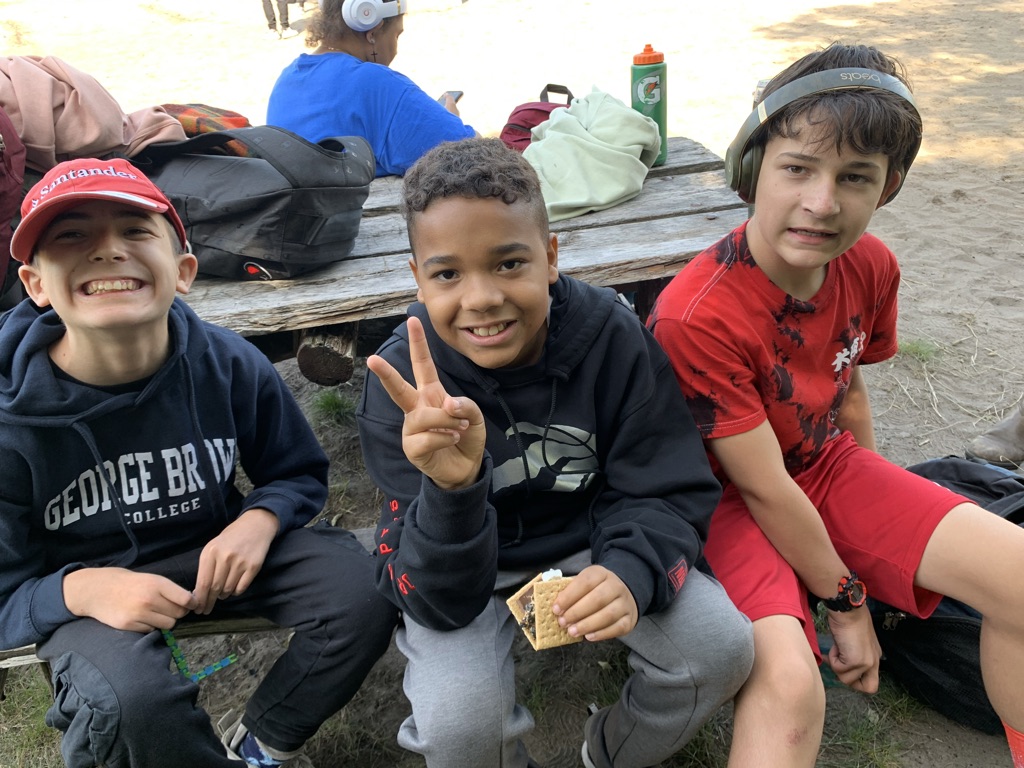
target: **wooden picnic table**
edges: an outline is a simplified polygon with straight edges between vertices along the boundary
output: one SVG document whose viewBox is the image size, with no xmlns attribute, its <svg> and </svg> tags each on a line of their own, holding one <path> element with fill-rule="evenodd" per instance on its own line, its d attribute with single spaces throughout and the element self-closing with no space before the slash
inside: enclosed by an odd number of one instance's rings
<svg viewBox="0 0 1024 768">
<path fill-rule="evenodd" d="M 385 176 L 372 183 L 351 258 L 303 276 L 287 280 L 252 282 L 203 277 L 196 282 L 186 300 L 202 318 L 237 331 L 261 348 L 273 361 L 297 356 L 301 372 L 313 381 L 326 385 L 340 383 L 351 377 L 353 357 L 367 352 L 360 344 L 359 321 L 401 317 L 415 297 L 416 286 L 408 264 L 410 254 L 405 223 L 398 210 L 402 178 Z M 638 311 L 644 316 L 655 293 L 692 258 L 747 218 L 747 206 L 725 184 L 722 159 L 689 138 L 670 138 L 667 163 L 651 170 L 639 195 L 621 205 L 554 223 L 551 230 L 559 236 L 559 271 L 594 284 L 637 292 Z"/>
</svg>

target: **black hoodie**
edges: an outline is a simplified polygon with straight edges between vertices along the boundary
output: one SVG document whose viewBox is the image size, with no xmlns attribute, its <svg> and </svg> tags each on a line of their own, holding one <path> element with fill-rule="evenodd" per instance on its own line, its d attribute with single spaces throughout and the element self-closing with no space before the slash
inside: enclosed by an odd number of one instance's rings
<svg viewBox="0 0 1024 768">
<path fill-rule="evenodd" d="M 282 532 L 304 525 L 319 512 L 326 498 L 327 459 L 285 384 L 264 355 L 234 333 L 201 321 L 183 301 L 176 299 L 169 314 L 172 349 L 168 360 L 149 380 L 127 388 L 92 387 L 55 373 L 47 349 L 66 331 L 53 310 L 41 313 L 27 300 L 0 318 L 0 649 L 39 642 L 74 617 L 63 602 L 64 573 L 87 566 L 133 566 L 201 547 L 248 508 L 262 507 L 278 516 Z M 244 498 L 234 486 L 237 458 L 255 489 Z"/>
<path fill-rule="evenodd" d="M 709 521 L 721 492 L 665 354 L 633 313 L 613 292 L 561 276 L 553 287 L 545 351 L 539 363 L 515 369 L 483 369 L 451 348 L 436 335 L 423 304 L 413 304 L 408 312 L 422 321 L 440 380 L 449 395 L 470 397 L 482 410 L 487 430 L 486 449 L 480 480 L 468 489 L 443 492 L 406 460 L 402 447 L 403 415 L 374 375 L 368 373 L 358 419 L 365 462 L 371 476 L 385 496 L 377 537 L 378 586 L 407 616 L 432 629 L 453 629 L 466 625 L 478 615 L 493 594 L 497 571 L 538 569 L 589 547 L 593 562 L 611 570 L 628 586 L 642 615 L 662 610 L 678 592 L 689 569 L 700 562 Z M 378 351 L 408 382 L 413 382 L 405 324 Z"/>
</svg>

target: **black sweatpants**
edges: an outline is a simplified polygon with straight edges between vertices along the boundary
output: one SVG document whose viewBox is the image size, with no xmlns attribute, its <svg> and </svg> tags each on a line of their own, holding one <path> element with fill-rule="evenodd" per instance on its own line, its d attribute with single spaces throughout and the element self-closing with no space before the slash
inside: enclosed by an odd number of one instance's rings
<svg viewBox="0 0 1024 768">
<path fill-rule="evenodd" d="M 255 615 L 296 630 L 287 647 L 247 703 L 243 723 L 263 742 L 279 750 L 297 749 L 350 700 L 372 667 L 389 645 L 398 611 L 375 590 L 372 558 L 350 532 L 323 525 L 289 532 L 272 545 L 260 573 L 245 594 L 217 602 L 214 616 Z M 91 619 L 79 619 L 60 627 L 37 653 L 52 664 L 56 700 L 47 714 L 47 723 L 63 731 L 62 752 L 69 768 L 103 765 L 107 768 L 226 768 L 240 765 L 228 759 L 206 713 L 196 705 L 199 686 L 170 667 L 170 651 L 159 630 L 145 634 L 118 630 Z M 189 590 L 194 587 L 200 549 L 141 567 L 136 570 L 161 574 Z"/>
<path fill-rule="evenodd" d="M 278 19 L 275 18 L 272 0 L 263 0 L 263 7 L 269 30 L 276 30 L 278 26 Z M 281 30 L 289 27 L 288 3 L 287 0 L 276 0 Z"/>
</svg>

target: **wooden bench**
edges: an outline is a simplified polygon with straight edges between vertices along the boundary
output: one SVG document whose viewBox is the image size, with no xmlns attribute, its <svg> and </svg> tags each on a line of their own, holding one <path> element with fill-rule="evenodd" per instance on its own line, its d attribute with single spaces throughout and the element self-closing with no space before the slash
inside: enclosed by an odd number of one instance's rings
<svg viewBox="0 0 1024 768">
<path fill-rule="evenodd" d="M 351 258 L 296 279 L 260 282 L 244 282 L 204 278 L 196 282 L 186 300 L 203 319 L 232 329 L 249 338 L 274 361 L 296 356 L 302 374 L 320 385 L 334 385 L 351 377 L 354 357 L 371 352 L 403 315 L 415 297 L 416 286 L 408 265 L 410 254 L 405 223 L 398 210 L 402 178 L 386 177 L 373 181 Z M 615 207 L 554 223 L 551 230 L 559 235 L 559 270 L 583 280 L 637 294 L 638 311 L 644 317 L 659 289 L 700 251 L 717 241 L 747 218 L 747 207 L 725 183 L 722 159 L 689 138 L 670 138 L 667 163 L 650 171 L 640 195 Z M 382 337 L 362 328 L 369 321 L 389 320 Z"/>
<path fill-rule="evenodd" d="M 200 620 L 181 623 L 173 629 L 173 636 L 178 640 L 211 635 L 275 631 L 283 629 L 266 619 L 241 617 L 239 618 Z M 10 668 L 33 664 L 38 664 L 52 692 L 51 669 L 49 663 L 36 655 L 36 645 L 31 645 L 14 649 L 0 650 L 0 702 L 5 698 L 5 687 Z"/>
</svg>

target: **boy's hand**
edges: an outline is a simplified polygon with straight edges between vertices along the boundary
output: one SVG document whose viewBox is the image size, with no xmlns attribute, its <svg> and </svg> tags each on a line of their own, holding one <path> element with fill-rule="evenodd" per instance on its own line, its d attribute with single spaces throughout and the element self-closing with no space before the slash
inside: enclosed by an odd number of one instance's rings
<svg viewBox="0 0 1024 768">
<path fill-rule="evenodd" d="M 63 590 L 66 607 L 76 616 L 89 617 L 116 629 L 143 633 L 158 629 L 170 629 L 197 604 L 192 593 L 160 575 L 134 572 L 123 568 L 106 567 L 102 568 L 87 568 L 69 573 L 63 579 Z"/>
<path fill-rule="evenodd" d="M 874 629 L 868 609 L 864 606 L 847 612 L 828 612 L 828 620 L 834 642 L 829 654 L 829 664 L 839 680 L 855 690 L 870 694 L 877 693 L 879 682 L 879 666 L 882 653 Z"/>
<path fill-rule="evenodd" d="M 403 449 L 410 462 L 442 489 L 453 490 L 470 486 L 478 479 L 483 458 L 486 431 L 481 411 L 473 401 L 465 397 L 453 398 L 441 386 L 420 320 L 411 316 L 407 322 L 412 369 L 416 386 L 411 386 L 384 358 L 374 355 L 367 359 L 367 365 L 379 378 L 385 390 L 405 414 L 403 429 Z"/>
<path fill-rule="evenodd" d="M 574 637 L 582 635 L 588 641 L 599 641 L 624 636 L 634 628 L 638 620 L 638 609 L 631 593 L 619 577 L 603 566 L 592 565 L 580 572 L 565 589 L 559 593 L 553 607 L 560 626 L 564 627 Z"/>
<path fill-rule="evenodd" d="M 200 557 L 194 596 L 198 605 L 194 612 L 198 614 L 209 614 L 216 600 L 243 593 L 250 585 L 262 566 L 268 550 L 279 530 L 279 519 L 267 509 L 251 508 L 230 524 L 204 547 Z"/>
</svg>

